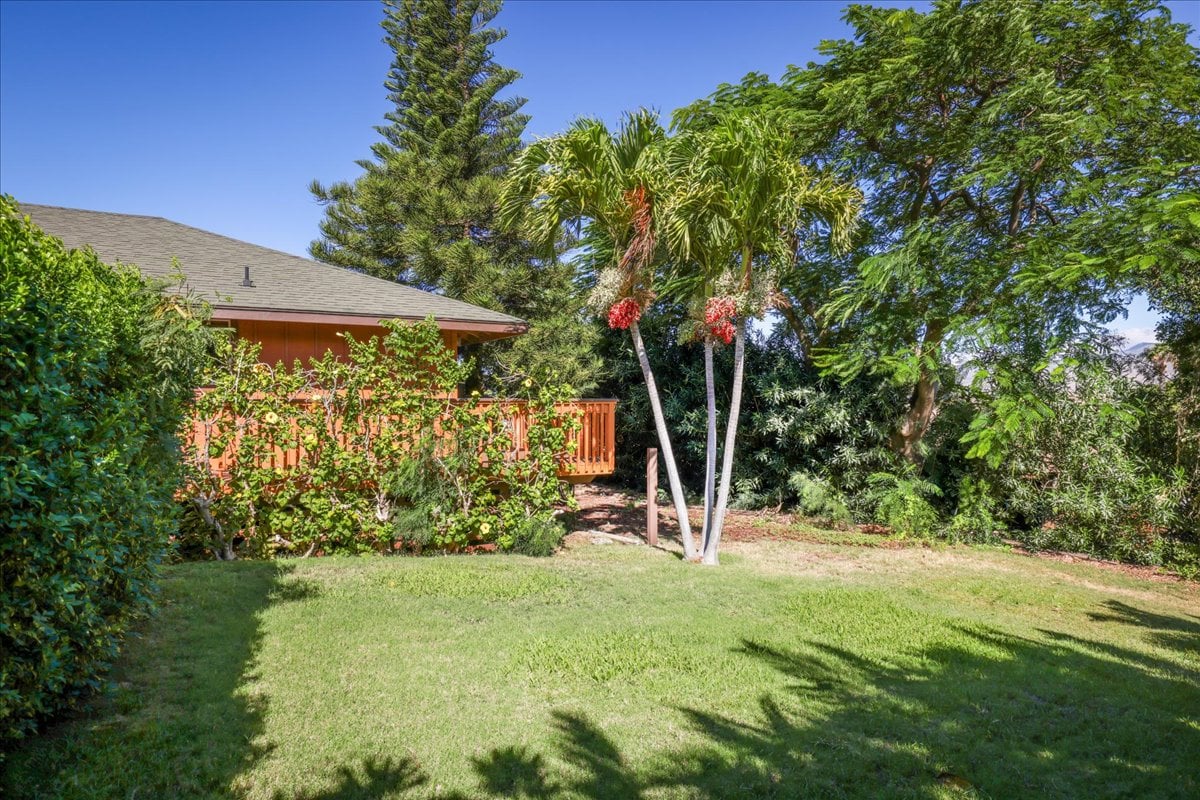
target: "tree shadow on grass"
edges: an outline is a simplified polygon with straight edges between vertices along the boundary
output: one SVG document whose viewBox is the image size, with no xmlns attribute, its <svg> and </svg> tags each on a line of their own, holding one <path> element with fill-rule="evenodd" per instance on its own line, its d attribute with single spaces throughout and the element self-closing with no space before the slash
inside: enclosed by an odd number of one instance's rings
<svg viewBox="0 0 1200 800">
<path fill-rule="evenodd" d="M 368 759 L 363 762 L 361 769 L 353 769 L 344 766 L 337 769 L 335 785 L 326 789 L 296 794 L 287 794 L 278 790 L 274 796 L 275 800 L 376 800 L 380 798 L 399 796 L 412 789 L 422 786 L 428 782 L 428 778 L 420 769 L 414 760 L 409 758 L 397 759 L 386 758 L 382 759 Z"/>
<path fill-rule="evenodd" d="M 1200 617 L 1191 615 L 1186 618 L 1155 613 L 1136 608 L 1120 601 L 1109 600 L 1104 603 L 1106 611 L 1089 613 L 1090 620 L 1097 622 L 1111 622 L 1129 625 L 1147 633 L 1149 639 L 1162 647 L 1173 650 L 1195 653 L 1200 653 Z"/>
<path fill-rule="evenodd" d="M 683 748 L 663 749 L 632 771 L 614 742 L 581 715 L 555 714 L 556 750 L 570 768 L 561 776 L 547 775 L 543 757 L 524 750 L 518 756 L 498 751 L 475 765 L 484 790 L 493 795 L 529 798 L 638 798 L 646 795 L 712 798 L 889 797 L 1190 798 L 1200 796 L 1200 674 L 1175 660 L 1157 659 L 1142 652 L 1057 634 L 1047 640 L 1017 636 L 979 625 L 950 625 L 942 643 L 886 659 L 868 659 L 824 641 L 811 641 L 790 647 L 746 639 L 736 652 L 765 664 L 791 680 L 783 692 L 762 696 L 753 718 L 735 718 L 688 707 L 680 708 L 699 740 Z M 1192 623 L 1183 618 L 1146 614 L 1126 607 L 1121 620 L 1192 637 Z M 536 784 L 496 783 L 487 776 L 517 772 L 517 762 L 538 776 Z M 1178 656 L 1191 642 L 1172 639 L 1162 644 Z"/>
<path fill-rule="evenodd" d="M 737 718 L 690 707 L 678 708 L 696 737 L 687 747 L 664 747 L 642 759 L 629 759 L 615 740 L 583 714 L 559 710 L 553 713 L 551 753 L 511 744 L 470 760 L 479 786 L 476 792 L 447 793 L 435 788 L 412 760 L 367 762 L 359 769 L 339 768 L 336 784 L 319 792 L 295 795 L 303 800 L 363 800 L 405 796 L 465 800 L 484 796 L 532 800 L 640 800 L 647 797 L 731 798 L 928 798 L 932 797 L 1189 798 L 1200 795 L 1194 764 L 1200 763 L 1200 674 L 1180 664 L 1192 640 L 1167 640 L 1171 660 L 1075 636 L 1043 631 L 1045 639 L 1019 636 L 978 625 L 948 624 L 939 644 L 882 658 L 867 658 L 825 641 L 811 640 L 787 647 L 769 641 L 743 640 L 735 652 L 768 667 L 788 679 L 782 691 L 760 697 L 757 709 Z M 1195 635 L 1189 620 L 1106 603 L 1105 612 L 1148 631 Z"/>
<path fill-rule="evenodd" d="M 1093 622 L 1132 625 L 1163 652 L 1147 652 L 1049 630 L 1032 639 L 977 625 L 947 624 L 937 643 L 872 659 L 825 640 L 743 640 L 735 652 L 784 676 L 786 685 L 737 717 L 685 705 L 677 709 L 694 735 L 685 747 L 645 741 L 636 759 L 582 713 L 555 712 L 550 753 L 511 744 L 471 760 L 478 787 L 476 793 L 448 794 L 433 786 L 413 759 L 366 760 L 354 767 L 331 765 L 332 779 L 321 788 L 290 795 L 305 800 L 361 800 L 390 797 L 505 797 L 533 800 L 669 797 L 710 798 L 894 797 L 1185 798 L 1200 796 L 1200 674 L 1194 654 L 1200 627 L 1192 618 L 1154 613 L 1109 600 L 1093 616 Z M 288 564 L 249 562 L 229 565 L 182 565 L 170 573 L 159 619 L 142 629 L 146 641 L 130 644 L 113 693 L 99 701 L 88 717 L 69 721 L 13 754 L 0 785 L 5 797 L 227 797 L 236 780 L 272 750 L 262 737 L 266 699 L 249 695 L 262 638 L 260 615 L 267 605 L 309 599 L 318 587 L 292 578 Z"/>
<path fill-rule="evenodd" d="M 173 566 L 164 575 L 159 607 L 154 617 L 131 632 L 108 689 L 75 717 L 60 719 L 12 753 L 0 781 L 0 796 L 16 798 L 53 797 L 226 797 L 233 780 L 272 750 L 271 744 L 261 741 L 266 699 L 246 693 L 245 684 L 253 678 L 262 638 L 261 612 L 270 605 L 308 599 L 318 591 L 316 585 L 290 577 L 293 567 L 285 563 L 244 561 L 227 564 L 192 563 Z"/>
<path fill-rule="evenodd" d="M 520 746 L 512 746 L 493 750 L 487 758 L 473 758 L 473 766 L 485 791 L 490 794 L 526 800 L 549 800 L 560 796 L 564 786 L 547 779 L 548 766 L 544 757 Z"/>
</svg>

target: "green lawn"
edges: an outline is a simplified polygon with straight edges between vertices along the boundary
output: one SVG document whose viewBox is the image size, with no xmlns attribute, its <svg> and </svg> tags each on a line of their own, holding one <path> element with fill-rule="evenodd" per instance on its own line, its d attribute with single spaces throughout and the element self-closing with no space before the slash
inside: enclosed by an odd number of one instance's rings
<svg viewBox="0 0 1200 800">
<path fill-rule="evenodd" d="M 199 797 L 302 798 L 467 797 L 571 798 L 780 797 L 1194 798 L 1200 796 L 1200 595 L 1195 584 L 1150 582 L 1096 568 L 963 547 L 888 549 L 809 542 L 732 544 L 720 569 L 689 567 L 670 554 L 641 547 L 578 545 L 549 560 L 503 557 L 325 559 L 277 563 L 187 564 L 168 569 L 161 612 L 130 641 L 110 694 L 9 756 L 0 794 L 9 797 L 133 798 Z"/>
</svg>

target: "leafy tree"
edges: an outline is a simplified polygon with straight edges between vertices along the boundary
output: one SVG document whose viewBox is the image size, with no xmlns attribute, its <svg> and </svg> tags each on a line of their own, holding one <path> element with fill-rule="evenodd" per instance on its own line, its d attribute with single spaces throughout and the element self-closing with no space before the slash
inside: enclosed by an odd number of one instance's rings
<svg viewBox="0 0 1200 800">
<path fill-rule="evenodd" d="M 857 192 L 797 162 L 793 139 L 759 114 L 728 115 L 707 126 L 669 139 L 651 114 L 631 114 L 615 135 L 598 121 L 582 120 L 562 135 L 530 145 L 514 166 L 504 209 L 513 222 L 521 221 L 531 238 L 551 245 L 567 226 L 582 227 L 601 267 L 592 299 L 600 312 L 607 311 L 610 327 L 630 329 L 646 384 L 682 529 L 685 555 L 716 565 L 722 525 L 730 494 L 743 380 L 747 319 L 762 314 L 776 288 L 775 274 L 786 271 L 793 260 L 795 232 L 817 217 L 838 237 L 845 238 L 856 209 Z M 700 297 L 709 314 L 700 327 L 705 350 L 707 424 L 704 533 L 700 553 L 694 553 L 684 496 L 651 366 L 638 322 L 657 294 L 656 280 L 669 256 L 677 275 L 668 289 Z M 732 397 L 725 441 L 721 486 L 714 503 L 716 416 L 712 350 L 716 338 L 735 343 Z M 665 251 L 658 239 L 665 234 Z"/>
<path fill-rule="evenodd" d="M 833 298 L 814 316 L 841 329 L 820 363 L 842 375 L 875 370 L 912 389 L 892 440 L 893 449 L 914 463 L 922 459 L 922 442 L 939 408 L 939 373 L 966 341 L 1022 354 L 1021 370 L 1049 361 L 1065 343 L 1119 313 L 1143 271 L 1129 270 L 1131 251 L 1112 248 L 1114 231 L 1127 243 L 1154 250 L 1161 229 L 1145 216 L 1196 184 L 1200 145 L 1200 64 L 1186 32 L 1156 0 L 938 0 L 929 12 L 853 5 L 845 12 L 854 38 L 821 43 L 822 62 L 790 70 L 778 86 L 756 75 L 687 111 L 695 116 L 711 106 L 752 106 L 788 116 L 820 160 L 849 171 L 866 194 L 864 235 L 853 263 L 827 258 L 828 276 L 849 268 Z"/>
<path fill-rule="evenodd" d="M 583 387 L 593 382 L 596 366 L 588 355 L 595 334 L 578 313 L 578 303 L 562 302 L 573 288 L 571 270 L 553 259 L 538 259 L 525 239 L 497 227 L 497 200 L 508 163 L 519 150 L 527 116 L 520 112 L 524 99 L 502 96 L 520 75 L 494 62 L 491 49 L 506 33 L 490 25 L 501 8 L 500 0 L 389 0 L 385 2 L 384 41 L 395 54 L 385 85 L 393 107 L 377 130 L 383 139 L 372 147 L 372 157 L 357 162 L 363 172 L 358 178 L 325 186 L 314 180 L 310 191 L 326 207 L 319 238 L 309 248 L 317 259 L 530 319 L 544 345 L 551 336 L 550 359 L 546 347 L 509 347 L 498 360 L 503 373 L 546 373 L 560 365 Z"/>
</svg>

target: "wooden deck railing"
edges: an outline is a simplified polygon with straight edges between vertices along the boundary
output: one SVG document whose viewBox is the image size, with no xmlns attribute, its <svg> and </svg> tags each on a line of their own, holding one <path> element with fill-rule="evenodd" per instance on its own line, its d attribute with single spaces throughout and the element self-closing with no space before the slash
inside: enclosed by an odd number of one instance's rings
<svg viewBox="0 0 1200 800">
<path fill-rule="evenodd" d="M 571 458 L 559 475 L 572 482 L 588 482 L 598 476 L 611 475 L 615 469 L 615 412 L 616 400 L 606 399 L 585 399 L 562 404 L 556 407 L 559 412 L 566 413 L 577 411 L 581 412 L 581 425 L 575 436 L 575 450 Z M 527 447 L 528 414 L 522 401 L 488 399 L 480 401 L 481 405 L 501 405 L 505 412 L 505 419 L 511 426 L 518 456 L 524 455 Z"/>
<path fill-rule="evenodd" d="M 613 474 L 615 467 L 615 399 L 586 399 L 560 404 L 555 408 L 562 413 L 579 412 L 581 424 L 575 435 L 575 450 L 562 466 L 559 473 L 561 477 L 573 483 L 587 483 L 596 477 Z M 505 422 L 510 427 L 515 445 L 513 455 L 520 457 L 527 453 L 528 413 L 524 401 L 497 399 L 474 400 L 482 407 L 501 406 Z M 289 449 L 277 448 L 270 458 L 271 467 L 288 468 L 298 464 L 302 454 L 298 448 Z M 201 420 L 196 420 L 191 429 L 191 444 L 205 440 L 205 426 Z M 213 473 L 220 474 L 226 470 L 225 458 L 214 458 L 210 462 Z"/>
</svg>

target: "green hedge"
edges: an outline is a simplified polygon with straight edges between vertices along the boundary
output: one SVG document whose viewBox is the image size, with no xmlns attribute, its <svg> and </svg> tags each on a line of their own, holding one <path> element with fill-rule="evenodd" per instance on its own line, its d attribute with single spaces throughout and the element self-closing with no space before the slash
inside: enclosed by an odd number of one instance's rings
<svg viewBox="0 0 1200 800">
<path fill-rule="evenodd" d="M 174 437 L 191 396 L 192 378 L 205 349 L 203 327 L 189 305 L 148 284 L 131 269 L 110 269 L 90 251 L 70 251 L 22 217 L 10 197 L 0 198 L 0 743 L 33 733 L 39 717 L 60 710 L 99 684 L 131 619 L 150 604 L 157 567 L 170 545 L 179 449 Z"/>
</svg>

